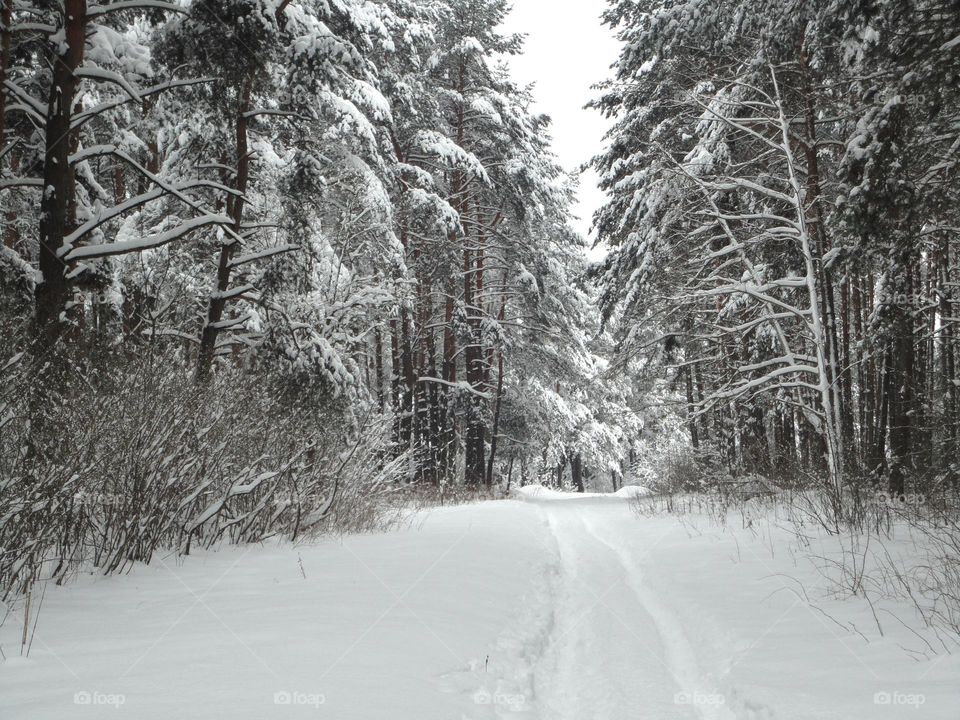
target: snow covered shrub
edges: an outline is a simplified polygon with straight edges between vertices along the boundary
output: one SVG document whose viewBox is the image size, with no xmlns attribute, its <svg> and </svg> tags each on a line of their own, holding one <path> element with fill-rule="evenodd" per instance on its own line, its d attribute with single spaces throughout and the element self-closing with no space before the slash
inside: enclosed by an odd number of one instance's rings
<svg viewBox="0 0 960 720">
<path fill-rule="evenodd" d="M 691 491 L 704 488 L 704 479 L 701 472 L 702 468 L 699 458 L 695 454 L 678 449 L 671 449 L 662 455 L 661 464 L 661 470 L 653 485 L 660 492 Z"/>
<path fill-rule="evenodd" d="M 0 243 L 0 337 L 6 337 L 8 330 L 24 326 L 24 318 L 28 317 L 36 279 L 34 270 L 14 249 Z"/>
<path fill-rule="evenodd" d="M 716 485 L 718 461 L 710 447 L 692 448 L 685 434 L 685 430 L 679 415 L 665 413 L 649 422 L 635 447 L 636 460 L 630 469 L 632 477 L 629 481 L 649 488 L 659 493 L 689 492 L 706 490 Z"/>
<path fill-rule="evenodd" d="M 924 617 L 931 626 L 948 629 L 960 637 L 960 524 L 955 510 L 952 516 L 943 516 L 940 526 L 927 524 L 922 529 L 923 535 L 927 542 L 929 562 L 915 569 L 914 577 L 921 594 L 930 601 L 925 609 Z M 908 597 L 912 595 L 909 585 L 903 587 L 903 595 Z"/>
<path fill-rule="evenodd" d="M 196 546 L 209 547 L 222 542 L 257 542 L 277 535 L 293 540 L 315 533 L 366 530 L 385 522 L 386 490 L 393 485 L 405 460 L 388 454 L 389 425 L 381 419 L 356 419 L 318 403 L 308 394 L 299 400 L 279 402 L 272 384 L 236 371 L 224 374 L 201 392 L 179 362 L 161 356 L 136 368 L 125 367 L 59 401 L 53 414 L 59 433 L 31 437 L 31 402 L 4 395 L 6 425 L 0 443 L 0 594 L 18 593 L 39 577 L 63 579 L 90 564 L 106 573 L 122 571 L 136 562 L 149 562 L 158 549 L 187 553 Z"/>
</svg>

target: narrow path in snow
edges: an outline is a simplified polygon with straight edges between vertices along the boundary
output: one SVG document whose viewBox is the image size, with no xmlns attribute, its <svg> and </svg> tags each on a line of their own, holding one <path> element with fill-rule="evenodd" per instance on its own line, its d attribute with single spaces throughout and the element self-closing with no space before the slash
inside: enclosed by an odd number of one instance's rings
<svg viewBox="0 0 960 720">
<path fill-rule="evenodd" d="M 543 656 L 536 663 L 535 677 L 536 705 L 540 718 L 552 720 L 650 720 L 691 718 L 718 719 L 732 717 L 726 708 L 710 702 L 711 692 L 700 683 L 691 649 L 680 627 L 644 592 L 642 575 L 627 551 L 619 549 L 616 540 L 603 533 L 617 529 L 621 515 L 626 512 L 625 503 L 601 503 L 590 499 L 538 503 L 538 509 L 550 531 L 556 547 L 557 565 L 553 578 L 553 621 Z"/>
</svg>

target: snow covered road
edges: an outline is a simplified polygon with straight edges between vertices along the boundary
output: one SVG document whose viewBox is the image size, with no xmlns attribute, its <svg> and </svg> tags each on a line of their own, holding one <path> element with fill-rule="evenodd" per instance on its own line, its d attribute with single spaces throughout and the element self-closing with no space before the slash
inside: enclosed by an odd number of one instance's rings
<svg viewBox="0 0 960 720">
<path fill-rule="evenodd" d="M 680 702 L 693 688 L 689 649 L 683 645 L 683 636 L 669 635 L 672 644 L 666 643 L 655 618 L 659 613 L 642 591 L 642 578 L 637 568 L 620 553 L 616 545 L 598 533 L 595 523 L 598 519 L 595 506 L 573 501 L 540 505 L 557 549 L 558 567 L 554 582 L 555 622 L 544 657 L 538 662 L 536 691 L 541 715 L 558 720 L 576 720 L 584 718 L 696 718 L 691 705 Z"/>
<path fill-rule="evenodd" d="M 607 720 L 819 718 L 956 720 L 960 699 L 960 663 L 944 652 L 919 661 L 903 651 L 920 644 L 916 630 L 889 623 L 883 635 L 870 627 L 871 610 L 860 601 L 824 596 L 815 609 L 789 588 L 798 582 L 814 598 L 818 575 L 789 551 L 785 537 L 664 517 L 638 517 L 624 498 L 542 495 L 435 510 L 405 530 L 300 545 L 230 548 L 178 560 L 168 558 L 123 577 L 84 576 L 66 588 L 47 587 L 30 658 L 20 657 L 21 623 L 14 612 L 0 628 L 0 719 L 133 718 L 144 720 L 179 718 L 388 720 L 489 720 L 500 718 L 555 720 Z"/>
</svg>

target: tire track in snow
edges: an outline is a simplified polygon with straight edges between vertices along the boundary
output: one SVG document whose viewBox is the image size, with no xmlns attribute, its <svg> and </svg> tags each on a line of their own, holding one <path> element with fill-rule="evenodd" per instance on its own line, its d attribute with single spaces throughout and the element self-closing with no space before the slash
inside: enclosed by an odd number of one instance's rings
<svg viewBox="0 0 960 720">
<path fill-rule="evenodd" d="M 675 659 L 678 668 L 687 662 L 677 637 L 667 628 L 666 636 L 636 590 L 641 586 L 636 568 L 626 563 L 617 549 L 590 529 L 588 513 L 623 512 L 623 508 L 574 502 L 536 503 L 547 522 L 557 548 L 558 570 L 555 578 L 552 633 L 535 670 L 537 709 L 542 720 L 688 720 L 699 717 L 720 720 L 728 715 L 703 713 L 704 708 L 683 702 L 682 692 L 690 693 L 684 673 L 677 673 L 669 658 Z"/>
<path fill-rule="evenodd" d="M 692 705 L 703 720 L 734 720 L 737 716 L 727 705 L 714 680 L 701 672 L 695 653 L 680 620 L 643 581 L 643 574 L 635 556 L 628 548 L 610 540 L 597 531 L 594 519 L 585 513 L 582 517 L 585 528 L 590 535 L 617 557 L 624 570 L 626 579 L 643 610 L 651 620 L 664 648 L 663 664 L 680 688 L 679 694 Z"/>
<path fill-rule="evenodd" d="M 531 507 L 532 523 L 521 527 L 542 547 L 543 553 L 536 564 L 531 566 L 530 585 L 522 597 L 516 598 L 517 611 L 515 617 L 502 631 L 487 653 L 468 662 L 465 666 L 446 673 L 440 677 L 440 687 L 446 692 L 458 693 L 465 696 L 465 710 L 459 720 L 524 720 L 538 718 L 534 673 L 538 661 L 544 654 L 553 630 L 556 614 L 553 601 L 559 562 L 555 539 L 549 531 L 547 518 L 539 509 Z"/>
</svg>

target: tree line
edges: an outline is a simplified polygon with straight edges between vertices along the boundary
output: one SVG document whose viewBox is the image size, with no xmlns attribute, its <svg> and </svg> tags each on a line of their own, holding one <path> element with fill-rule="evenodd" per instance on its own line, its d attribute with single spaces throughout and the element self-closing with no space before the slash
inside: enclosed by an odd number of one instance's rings
<svg viewBox="0 0 960 720">
<path fill-rule="evenodd" d="M 8 457 L 56 461 L 72 432 L 62 408 L 124 384 L 117 378 L 149 364 L 214 402 L 232 386 L 258 384 L 281 404 L 313 403 L 349 435 L 377 417 L 391 426 L 383 463 L 403 457 L 405 480 L 428 484 L 492 485 L 498 478 L 568 477 L 580 485 L 591 472 L 618 480 L 639 415 L 603 378 L 589 289 L 583 283 L 584 241 L 569 225 L 575 182 L 550 153 L 549 118 L 531 111 L 531 91 L 512 82 L 506 62 L 522 50 L 522 39 L 499 29 L 509 9 L 504 0 L 112 0 L 2 0 L 0 23 L 0 194 L 2 229 L 0 326 L 5 340 L 4 373 L 21 381 L 6 383 Z"/>
<path fill-rule="evenodd" d="M 960 284 L 957 163 L 960 134 L 960 7 L 936 0 L 882 3 L 838 0 L 641 2 L 612 0 L 604 18 L 625 44 L 614 73 L 594 105 L 613 119 L 607 147 L 594 161 L 609 200 L 594 218 L 600 235 L 614 249 L 597 271 L 605 322 L 618 332 L 617 357 L 621 366 L 669 378 L 700 462 L 733 474 L 827 478 L 838 491 L 859 479 L 884 486 L 900 497 L 911 485 L 931 492 L 955 485 L 960 409 L 958 310 Z"/>
</svg>

